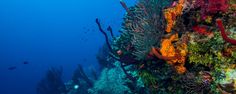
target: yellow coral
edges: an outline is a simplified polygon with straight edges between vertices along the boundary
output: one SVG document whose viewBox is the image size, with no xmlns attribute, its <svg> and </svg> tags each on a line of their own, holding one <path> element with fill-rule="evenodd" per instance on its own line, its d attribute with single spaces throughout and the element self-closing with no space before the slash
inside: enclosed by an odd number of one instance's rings
<svg viewBox="0 0 236 94">
<path fill-rule="evenodd" d="M 172 27 L 174 26 L 176 17 L 182 14 L 183 7 L 185 2 L 185 0 L 179 0 L 178 4 L 174 7 L 170 7 L 172 8 L 165 9 L 164 16 L 167 22 L 166 32 L 169 32 L 167 33 L 171 32 Z"/>
</svg>

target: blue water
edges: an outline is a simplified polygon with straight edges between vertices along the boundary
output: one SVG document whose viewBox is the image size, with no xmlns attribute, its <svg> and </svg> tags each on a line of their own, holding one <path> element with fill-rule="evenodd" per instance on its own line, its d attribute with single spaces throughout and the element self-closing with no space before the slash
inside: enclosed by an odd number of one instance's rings
<svg viewBox="0 0 236 94">
<path fill-rule="evenodd" d="M 118 31 L 120 27 L 125 11 L 121 6 L 118 0 L 1 0 L 0 3 L 0 94 L 36 94 L 36 85 L 40 79 L 44 76 L 46 70 L 51 67 L 57 67 L 62 66 L 64 71 L 63 80 L 68 81 L 71 77 L 72 73 L 76 67 L 77 64 L 82 64 L 87 71 L 91 67 L 97 68 L 96 54 L 98 50 L 104 44 L 104 36 L 99 32 L 95 23 L 95 18 L 99 18 L 103 24 L 104 27 L 110 25 L 113 27 L 114 31 Z M 135 0 L 126 0 L 127 4 L 130 5 L 134 4 Z M 12 70 L 7 69 L 12 66 L 16 66 L 16 69 Z M 30 64 L 23 64 L 24 61 L 28 61 Z M 119 33 L 115 32 L 117 36 Z"/>
</svg>

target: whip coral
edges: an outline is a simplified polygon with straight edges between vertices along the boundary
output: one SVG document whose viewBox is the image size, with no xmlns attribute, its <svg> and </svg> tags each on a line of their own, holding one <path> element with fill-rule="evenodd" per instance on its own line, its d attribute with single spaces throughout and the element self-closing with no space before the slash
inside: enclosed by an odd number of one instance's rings
<svg viewBox="0 0 236 94">
<path fill-rule="evenodd" d="M 228 37 L 224 28 L 223 23 L 221 19 L 217 19 L 216 21 L 219 28 L 220 29 L 222 38 L 227 42 L 232 43 L 230 44 L 236 45 L 236 40 L 234 39 L 232 39 Z"/>
<path fill-rule="evenodd" d="M 175 20 L 177 16 L 181 15 L 185 1 L 183 0 L 179 0 L 178 4 L 172 4 L 177 6 L 175 6 L 167 9 L 165 9 L 164 16 L 167 22 L 166 31 L 167 32 L 171 32 L 172 27 L 174 26 Z"/>
<path fill-rule="evenodd" d="M 112 49 L 110 42 L 109 44 L 109 39 L 107 33 L 103 30 L 100 22 L 98 18 L 96 18 L 96 24 L 97 24 L 100 31 L 105 37 L 107 46 L 108 46 L 109 50 L 113 53 L 114 53 Z"/>
</svg>

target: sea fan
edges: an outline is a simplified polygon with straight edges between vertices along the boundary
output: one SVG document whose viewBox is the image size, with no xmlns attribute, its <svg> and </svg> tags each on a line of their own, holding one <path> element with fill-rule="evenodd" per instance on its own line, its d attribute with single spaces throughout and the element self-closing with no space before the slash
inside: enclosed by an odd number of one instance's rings
<svg viewBox="0 0 236 94">
<path fill-rule="evenodd" d="M 136 6 L 129 8 L 129 11 L 124 20 L 122 31 L 127 32 L 131 35 L 131 43 L 134 48 L 134 50 L 133 55 L 137 57 L 138 60 L 142 60 L 145 59 L 150 50 L 152 46 L 159 46 L 161 39 L 162 36 L 164 32 L 164 28 L 165 24 L 163 19 L 162 10 L 168 3 L 169 5 L 170 0 L 141 0 Z"/>
<path fill-rule="evenodd" d="M 64 83 L 61 78 L 62 74 L 62 68 L 58 69 L 54 68 L 52 68 L 48 70 L 46 74 L 45 78 L 44 78 L 38 83 L 37 88 L 37 94 L 61 94 L 66 93 L 66 89 Z"/>
</svg>

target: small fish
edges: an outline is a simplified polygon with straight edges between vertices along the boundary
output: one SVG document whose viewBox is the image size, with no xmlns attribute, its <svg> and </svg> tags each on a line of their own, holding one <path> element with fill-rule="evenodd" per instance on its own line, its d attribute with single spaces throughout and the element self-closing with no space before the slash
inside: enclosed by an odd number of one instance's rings
<svg viewBox="0 0 236 94">
<path fill-rule="evenodd" d="M 15 66 L 11 66 L 13 67 L 9 67 L 8 70 L 14 70 L 18 67 Z"/>
<path fill-rule="evenodd" d="M 28 61 L 24 61 L 23 64 L 29 64 L 29 62 Z"/>
</svg>

